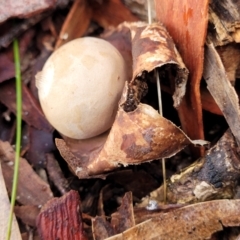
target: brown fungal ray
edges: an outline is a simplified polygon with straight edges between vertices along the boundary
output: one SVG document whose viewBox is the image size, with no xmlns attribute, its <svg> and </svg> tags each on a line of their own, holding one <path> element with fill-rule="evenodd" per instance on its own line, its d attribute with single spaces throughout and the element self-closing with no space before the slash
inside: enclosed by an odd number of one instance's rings
<svg viewBox="0 0 240 240">
<path fill-rule="evenodd" d="M 79 178 L 83 178 L 100 174 L 114 169 L 120 165 L 138 164 L 160 158 L 172 156 L 191 143 L 196 144 L 203 144 L 207 142 L 203 141 L 192 141 L 178 128 L 170 121 L 160 116 L 157 111 L 148 105 L 143 104 L 139 104 L 137 109 L 135 111 L 127 113 L 122 109 L 119 110 L 116 119 L 104 145 L 97 148 L 88 156 L 83 152 L 82 155 L 72 153 L 69 148 L 63 140 L 57 139 L 56 142 L 58 149 L 63 157 L 68 163 L 74 172 Z"/>
</svg>

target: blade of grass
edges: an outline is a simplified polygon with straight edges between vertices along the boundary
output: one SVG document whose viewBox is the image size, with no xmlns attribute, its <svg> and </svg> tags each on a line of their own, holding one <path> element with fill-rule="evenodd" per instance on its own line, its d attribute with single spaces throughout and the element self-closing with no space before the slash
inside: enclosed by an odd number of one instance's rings
<svg viewBox="0 0 240 240">
<path fill-rule="evenodd" d="M 18 41 L 14 39 L 13 46 L 14 57 L 15 67 L 16 89 L 16 142 L 15 147 L 16 145 L 15 154 L 15 159 L 14 172 L 12 189 L 11 198 L 11 204 L 7 233 L 7 240 L 10 240 L 11 234 L 12 225 L 14 209 L 16 199 L 18 180 L 19 165 L 20 159 L 21 138 L 21 134 L 22 110 L 22 99 L 21 82 L 21 78 L 20 59 Z"/>
</svg>

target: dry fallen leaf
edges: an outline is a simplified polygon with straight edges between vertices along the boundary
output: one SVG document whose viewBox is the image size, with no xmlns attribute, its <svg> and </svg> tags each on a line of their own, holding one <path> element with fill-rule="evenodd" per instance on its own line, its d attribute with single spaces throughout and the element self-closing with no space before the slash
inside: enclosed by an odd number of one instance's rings
<svg viewBox="0 0 240 240">
<path fill-rule="evenodd" d="M 203 76 L 206 81 L 208 90 L 209 90 L 215 101 L 221 110 L 225 118 L 228 123 L 231 130 L 237 141 L 238 145 L 240 145 L 240 125 L 239 127 L 240 117 L 239 100 L 235 90 L 228 79 L 223 65 L 221 60 L 219 56 L 212 43 L 208 43 L 206 47 L 205 54 L 205 60 L 204 71 Z"/>
<path fill-rule="evenodd" d="M 142 240 L 146 239 L 177 240 L 199 240 L 210 239 L 213 233 L 223 230 L 223 227 L 227 227 L 240 226 L 240 200 L 215 200 L 212 201 L 201 203 L 191 205 L 171 211 L 171 212 L 159 214 L 157 217 L 150 219 L 133 227 L 122 233 L 106 239 L 107 240 L 136 240 L 134 239 Z"/>
<path fill-rule="evenodd" d="M 18 186 L 17 193 L 17 201 L 24 205 L 35 205 L 40 206 L 44 204 L 54 196 L 48 184 L 39 177 L 25 159 L 21 157 L 20 161 L 19 172 Z M 12 181 L 14 168 L 15 154 L 13 149 L 9 143 L 0 141 L 0 161 L 2 166 L 4 179 L 5 179 L 6 185 L 9 191 L 11 191 L 12 185 Z"/>
<path fill-rule="evenodd" d="M 2 172 L 1 163 L 0 161 L 0 163 L 0 207 L 0 213 L 1 211 L 0 220 L 0 230 L 1 228 L 0 235 L 0 239 L 6 239 L 7 233 L 7 228 L 9 219 L 10 211 L 10 204 L 8 195 L 5 184 Z M 13 218 L 11 234 L 11 240 L 20 240 L 22 239 L 21 236 L 17 221 L 16 220 L 15 215 Z"/>
</svg>

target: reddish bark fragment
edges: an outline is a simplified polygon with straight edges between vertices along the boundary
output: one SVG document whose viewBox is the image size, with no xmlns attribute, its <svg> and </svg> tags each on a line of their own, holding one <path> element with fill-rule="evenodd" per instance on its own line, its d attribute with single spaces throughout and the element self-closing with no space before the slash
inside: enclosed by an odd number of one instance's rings
<svg viewBox="0 0 240 240">
<path fill-rule="evenodd" d="M 215 114 L 220 115 L 222 115 L 222 111 L 219 108 L 214 99 L 207 89 L 203 88 L 205 89 L 201 89 L 201 97 L 202 105 L 203 109 Z"/>
<path fill-rule="evenodd" d="M 181 1 L 177 0 L 162 1 L 160 2 L 155 0 L 156 6 L 156 14 L 158 19 L 163 22 L 173 39 L 189 71 L 189 85 L 185 96 L 178 110 L 183 129 L 191 139 L 203 139 L 204 137 L 202 117 L 202 111 L 200 91 L 200 83 L 202 76 L 203 68 L 204 46 L 206 36 L 208 19 L 208 0 L 201 1 L 193 0 L 185 0 Z M 199 150 L 195 149 L 195 153 L 200 154 Z M 203 154 L 203 148 L 200 153 Z"/>
<path fill-rule="evenodd" d="M 60 198 L 55 198 L 47 202 L 42 209 L 37 219 L 37 225 L 38 229 L 41 239 L 48 240 L 56 239 L 87 240 L 86 234 L 84 234 L 82 218 L 80 208 L 80 199 L 78 193 L 72 190 Z"/>
</svg>

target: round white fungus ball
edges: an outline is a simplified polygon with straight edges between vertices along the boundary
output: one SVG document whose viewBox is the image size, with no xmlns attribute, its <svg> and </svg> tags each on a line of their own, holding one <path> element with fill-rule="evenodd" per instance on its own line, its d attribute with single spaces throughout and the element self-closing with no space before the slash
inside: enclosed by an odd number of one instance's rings
<svg viewBox="0 0 240 240">
<path fill-rule="evenodd" d="M 126 71 L 124 59 L 116 48 L 106 41 L 101 39 L 90 37 L 84 37 L 69 42 L 61 47 L 52 54 L 46 62 L 41 73 L 36 75 L 36 84 L 38 88 L 39 99 L 43 111 L 46 117 L 52 126 L 62 134 L 68 137 L 76 139 L 84 139 L 94 137 L 106 131 L 112 126 L 118 107 L 118 103 L 120 99 L 126 77 Z"/>
</svg>

